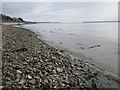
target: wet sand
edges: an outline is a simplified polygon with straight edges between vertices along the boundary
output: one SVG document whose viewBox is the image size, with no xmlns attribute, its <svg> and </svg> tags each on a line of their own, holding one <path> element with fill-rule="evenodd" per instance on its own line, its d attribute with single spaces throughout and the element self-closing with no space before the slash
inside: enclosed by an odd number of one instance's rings
<svg viewBox="0 0 120 90">
<path fill-rule="evenodd" d="M 79 58 L 73 56 L 68 52 L 64 50 L 53 47 L 49 45 L 44 41 L 40 38 L 38 39 L 37 35 L 29 30 L 22 28 L 15 27 L 9 26 L 3 26 L 3 53 L 2 57 L 3 65 L 2 71 L 3 69 L 3 77 L 2 82 L 3 88 L 22 88 L 39 89 L 43 89 L 48 90 L 51 88 L 81 88 L 82 90 L 86 90 L 90 88 L 97 90 L 105 88 L 118 88 L 118 79 L 111 74 L 102 69 L 96 67 L 96 65 L 88 62 L 82 58 L 83 57 Z"/>
</svg>

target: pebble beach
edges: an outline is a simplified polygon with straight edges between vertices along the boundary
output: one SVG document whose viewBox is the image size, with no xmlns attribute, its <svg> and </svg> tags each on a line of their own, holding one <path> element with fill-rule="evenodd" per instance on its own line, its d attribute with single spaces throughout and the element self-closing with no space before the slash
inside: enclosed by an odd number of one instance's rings
<svg viewBox="0 0 120 90">
<path fill-rule="evenodd" d="M 2 84 L 3 88 L 12 88 L 16 89 L 27 88 L 34 90 L 45 90 L 58 89 L 62 88 L 64 89 L 68 88 L 70 90 L 78 89 L 79 90 L 88 90 L 92 88 L 92 90 L 105 90 L 105 88 L 118 88 L 118 83 L 119 83 L 118 79 L 109 73 L 102 69 L 97 68 L 94 64 L 91 64 L 82 59 L 78 58 L 72 58 L 70 54 L 67 51 L 53 47 L 48 44 L 43 40 L 37 37 L 37 35 L 33 32 L 27 29 L 22 28 L 18 27 L 8 26 L 3 26 L 2 30 L 3 32 L 2 36 L 3 40 L 3 44 L 2 61 Z"/>
</svg>

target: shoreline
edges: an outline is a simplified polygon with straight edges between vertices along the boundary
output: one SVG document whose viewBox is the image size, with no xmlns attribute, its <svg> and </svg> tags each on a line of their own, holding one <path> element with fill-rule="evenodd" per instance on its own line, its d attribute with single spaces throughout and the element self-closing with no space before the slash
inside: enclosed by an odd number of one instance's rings
<svg viewBox="0 0 120 90">
<path fill-rule="evenodd" d="M 104 70 L 104 72 L 112 73 L 113 76 L 118 77 L 118 72 L 117 74 L 118 70 L 114 71 L 111 71 L 116 69 L 117 68 L 113 68 L 109 66 L 104 65 L 106 64 L 100 63 L 99 63 L 93 60 L 92 58 L 88 57 L 85 55 L 81 53 L 77 53 L 67 49 L 54 44 L 53 42 L 42 39 L 50 45 L 50 46 L 57 47 L 59 49 L 61 49 L 65 51 L 72 57 L 80 59 L 80 58 L 86 62 L 88 62 L 90 64 L 94 64 L 95 66 L 96 67 L 100 69 L 100 70 Z M 42 38 L 40 34 L 40 37 L 38 34 L 38 38 Z"/>
<path fill-rule="evenodd" d="M 44 86 L 49 85 L 50 88 L 96 88 L 99 90 L 99 88 L 118 88 L 117 83 L 117 79 L 105 74 L 104 72 L 98 69 L 92 64 L 90 64 L 87 62 L 78 58 L 72 58 L 68 53 L 63 50 L 59 50 L 58 48 L 53 47 L 49 45 L 44 41 L 39 38 L 39 40 L 37 34 L 27 29 L 9 26 L 3 26 L 3 75 L 3 87 L 13 87 L 17 88 L 19 87 L 17 86 L 26 88 L 25 87 L 30 88 L 28 87 L 37 88 L 44 88 Z M 42 71 L 48 75 L 44 75 L 41 71 Z M 39 64 L 43 62 L 43 65 Z M 37 86 L 36 83 L 40 83 Z M 20 63 L 21 67 L 18 66 Z M 27 71 L 26 72 L 25 68 L 27 69 Z M 25 65 L 29 66 L 25 67 Z M 41 72 L 41 74 L 37 74 L 39 73 Z M 58 87 L 58 83 L 60 84 Z M 16 77 L 12 77 L 15 76 L 16 74 Z M 74 62 L 78 61 L 77 62 L 77 63 Z M 33 69 L 34 67 L 35 71 Z M 71 62 L 73 61 L 74 63 Z M 27 77 L 26 75 L 27 72 Z M 38 75 L 33 75 L 36 74 Z"/>
<path fill-rule="evenodd" d="M 15 23 L 17 22 L 13 23 L 5 22 L 7 23 L 3 23 L 1 24 L 5 26 L 6 25 L 21 25 L 26 23 Z"/>
<path fill-rule="evenodd" d="M 83 52 L 79 53 L 78 53 L 74 51 L 72 51 L 66 48 L 62 47 L 58 45 L 56 45 L 52 42 L 43 38 L 45 37 L 40 34 L 37 33 L 39 32 L 34 32 L 33 30 L 29 30 L 31 31 L 35 33 L 36 33 L 38 38 L 41 39 L 51 46 L 54 47 L 58 48 L 58 49 L 66 51 L 69 55 L 75 58 L 82 58 L 82 61 L 83 59 L 86 63 L 87 62 L 91 64 L 94 64 L 96 68 L 99 68 L 100 70 L 104 70 L 104 72 L 109 73 L 115 77 L 118 78 L 119 73 L 118 75 L 118 69 L 114 67 L 112 67 L 103 63 L 100 63 L 94 60 L 92 60 L 94 59 L 86 56 L 88 55 L 81 53 Z M 21 26 L 19 27 L 24 29 L 26 27 L 21 27 Z"/>
</svg>

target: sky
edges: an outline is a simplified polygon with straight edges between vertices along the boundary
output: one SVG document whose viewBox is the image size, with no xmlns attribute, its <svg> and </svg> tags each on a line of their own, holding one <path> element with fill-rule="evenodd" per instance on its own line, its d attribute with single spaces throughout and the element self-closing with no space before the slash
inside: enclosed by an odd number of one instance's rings
<svg viewBox="0 0 120 90">
<path fill-rule="evenodd" d="M 109 21 L 114 20 L 118 20 L 118 3 L 116 2 L 3 2 L 2 5 L 2 13 L 9 15 L 13 17 L 21 17 L 26 20 L 35 21 L 50 21 L 67 22 L 78 22 L 87 21 L 102 20 Z"/>
</svg>

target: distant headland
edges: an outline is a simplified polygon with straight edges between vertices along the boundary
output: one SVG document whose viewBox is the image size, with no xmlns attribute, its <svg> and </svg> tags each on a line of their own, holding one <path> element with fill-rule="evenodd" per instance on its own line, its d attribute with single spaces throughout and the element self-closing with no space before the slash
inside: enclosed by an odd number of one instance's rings
<svg viewBox="0 0 120 90">
<path fill-rule="evenodd" d="M 13 17 L 3 14 L 0 15 L 2 17 L 0 17 L 2 21 L 2 23 L 15 23 L 22 24 L 20 23 L 27 24 L 31 24 L 44 23 L 61 23 L 59 22 L 55 22 L 47 21 L 35 22 L 31 21 L 27 21 L 20 17 L 19 18 L 17 17 Z"/>
</svg>

